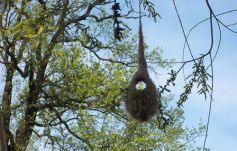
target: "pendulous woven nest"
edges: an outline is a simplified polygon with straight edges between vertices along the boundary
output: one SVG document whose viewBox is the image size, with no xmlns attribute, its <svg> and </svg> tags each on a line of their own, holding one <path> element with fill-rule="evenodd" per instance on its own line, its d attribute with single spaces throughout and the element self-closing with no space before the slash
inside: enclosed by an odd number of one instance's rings
<svg viewBox="0 0 237 151">
<path fill-rule="evenodd" d="M 159 106 L 158 95 L 156 89 L 156 87 L 152 81 L 149 77 L 148 73 L 144 73 L 144 71 L 140 70 L 138 70 L 134 75 L 128 87 L 128 93 L 127 98 L 125 102 L 126 110 L 134 119 L 140 122 L 144 122 L 148 121 L 158 112 Z M 136 86 L 138 82 L 139 82 L 142 81 L 146 84 L 146 88 L 145 88 L 142 90 L 137 90 Z"/>
</svg>

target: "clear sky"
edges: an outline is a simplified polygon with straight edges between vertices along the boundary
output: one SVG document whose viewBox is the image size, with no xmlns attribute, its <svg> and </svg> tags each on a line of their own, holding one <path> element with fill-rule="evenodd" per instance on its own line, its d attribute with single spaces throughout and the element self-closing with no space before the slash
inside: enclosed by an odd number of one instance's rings
<svg viewBox="0 0 237 151">
<path fill-rule="evenodd" d="M 214 151 L 237 151 L 237 68 L 237 35 L 230 32 L 222 27 L 222 42 L 220 50 L 214 63 L 214 101 L 212 106 L 212 110 L 207 143 L 206 147 L 210 148 Z M 174 58 L 178 61 L 181 61 L 184 38 L 171 0 L 158 0 L 160 1 L 155 1 L 159 12 L 162 18 L 162 19 L 155 23 L 150 20 L 143 20 L 144 35 L 146 41 L 150 47 L 161 46 L 164 50 L 164 58 Z M 177 0 L 176 4 L 180 13 L 186 32 L 194 25 L 203 19 L 207 18 L 209 14 L 207 7 L 204 0 Z M 186 123 L 189 127 L 194 126 L 199 122 L 201 117 L 203 123 L 206 123 L 208 114 L 209 104 L 209 100 L 205 100 L 203 96 L 196 95 L 194 90 L 192 95 L 190 95 L 189 100 L 184 105 Z M 206 22 L 200 26 L 192 33 L 189 41 L 192 49 L 195 55 L 196 56 L 207 51 L 210 46 L 210 37 L 209 22 Z M 213 9 L 214 13 L 218 14 L 233 9 L 237 9 L 237 0 L 210 0 L 210 3 Z M 177 85 L 171 90 L 174 95 L 177 100 L 182 91 L 184 86 L 182 73 L 178 79 Z M 225 15 L 220 17 L 221 20 L 228 25 L 237 22 L 237 12 Z M 165 80 L 169 77 L 166 72 L 160 72 L 161 76 L 155 81 L 159 85 L 164 85 Z M 197 146 L 203 146 L 204 137 L 197 140 Z M 237 25 L 230 27 L 237 32 Z M 216 46 L 217 39 L 215 39 L 215 44 Z M 218 36 L 215 32 L 216 38 Z M 187 66 L 186 70 L 189 70 Z"/>
</svg>

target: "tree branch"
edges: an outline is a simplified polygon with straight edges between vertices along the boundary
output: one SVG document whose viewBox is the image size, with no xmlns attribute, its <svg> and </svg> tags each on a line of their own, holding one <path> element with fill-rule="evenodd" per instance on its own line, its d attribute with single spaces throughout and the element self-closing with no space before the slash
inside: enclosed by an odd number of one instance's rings
<svg viewBox="0 0 237 151">
<path fill-rule="evenodd" d="M 70 127 L 67 123 L 67 122 L 62 119 L 58 111 L 54 108 L 53 109 L 53 110 L 59 120 L 62 124 L 64 124 L 65 127 L 70 134 L 84 143 L 87 144 L 88 147 L 93 150 L 93 147 L 88 140 L 82 138 L 70 129 Z"/>
</svg>

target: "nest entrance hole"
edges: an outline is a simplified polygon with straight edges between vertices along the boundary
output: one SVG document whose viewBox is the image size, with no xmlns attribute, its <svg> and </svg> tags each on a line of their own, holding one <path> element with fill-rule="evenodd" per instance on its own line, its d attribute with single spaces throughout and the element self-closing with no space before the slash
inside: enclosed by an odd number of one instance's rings
<svg viewBox="0 0 237 151">
<path fill-rule="evenodd" d="M 139 81 L 136 85 L 136 90 L 142 91 L 143 90 L 146 88 L 146 83 L 143 81 Z"/>
</svg>

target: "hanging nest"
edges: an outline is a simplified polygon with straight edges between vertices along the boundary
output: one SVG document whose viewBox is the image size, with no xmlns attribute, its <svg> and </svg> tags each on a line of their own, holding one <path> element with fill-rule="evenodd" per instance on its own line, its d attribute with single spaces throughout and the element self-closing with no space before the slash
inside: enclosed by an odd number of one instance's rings
<svg viewBox="0 0 237 151">
<path fill-rule="evenodd" d="M 125 102 L 126 110 L 134 119 L 141 122 L 145 122 L 150 120 L 158 111 L 159 107 L 158 96 L 156 89 L 156 87 L 150 78 L 147 72 L 143 70 L 138 70 L 134 75 L 128 87 L 128 93 L 127 98 Z M 138 90 L 136 87 L 137 84 L 142 81 L 146 84 L 146 87 L 142 90 Z"/>
<path fill-rule="evenodd" d="M 127 98 L 125 102 L 126 111 L 136 120 L 141 122 L 145 122 L 150 120 L 150 119 L 156 115 L 156 114 L 160 108 L 160 101 L 156 87 L 150 78 L 148 73 L 146 59 L 145 60 L 144 50 L 144 46 L 142 30 L 141 15 L 141 9 L 140 11 L 139 32 L 139 40 L 138 59 L 138 63 L 139 67 L 137 72 L 134 74 L 132 79 L 129 84 L 128 89 L 128 93 Z M 143 82 L 147 85 L 144 89 L 140 90 L 136 87 L 139 82 Z"/>
</svg>

